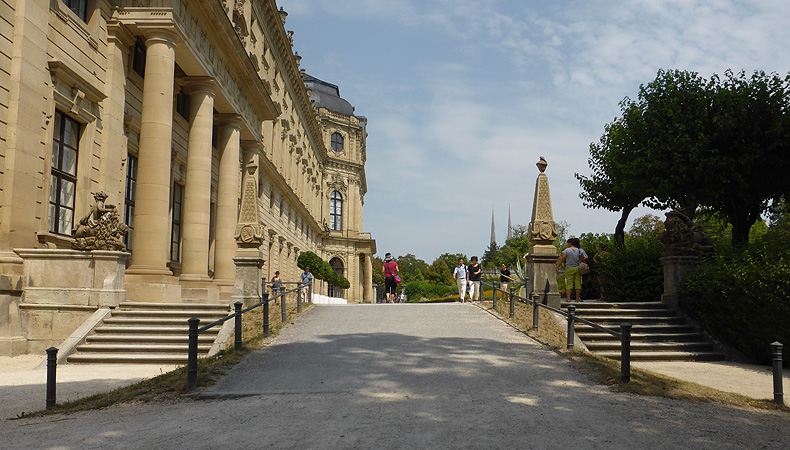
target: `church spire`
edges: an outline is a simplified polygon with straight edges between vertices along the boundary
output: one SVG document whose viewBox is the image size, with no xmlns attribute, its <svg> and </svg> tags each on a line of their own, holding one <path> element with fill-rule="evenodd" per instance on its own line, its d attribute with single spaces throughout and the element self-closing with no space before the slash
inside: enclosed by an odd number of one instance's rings
<svg viewBox="0 0 790 450">
<path fill-rule="evenodd" d="M 490 243 L 492 247 L 496 242 L 495 231 L 494 210 L 494 206 L 492 204 L 492 211 L 491 232 L 491 239 Z"/>
<path fill-rule="evenodd" d="M 507 240 L 513 239 L 512 238 L 512 231 L 511 216 L 510 203 L 508 206 L 508 219 L 507 236 Z"/>
</svg>

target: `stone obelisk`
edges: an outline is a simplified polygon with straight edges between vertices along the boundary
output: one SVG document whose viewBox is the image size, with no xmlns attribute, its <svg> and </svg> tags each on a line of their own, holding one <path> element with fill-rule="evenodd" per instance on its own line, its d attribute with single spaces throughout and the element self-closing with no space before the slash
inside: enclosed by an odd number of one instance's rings
<svg viewBox="0 0 790 450">
<path fill-rule="evenodd" d="M 531 221 L 528 228 L 528 239 L 533 244 L 526 257 L 529 268 L 529 277 L 527 291 L 529 295 L 539 294 L 542 303 L 556 308 L 560 308 L 560 297 L 557 284 L 556 263 L 558 256 L 557 251 L 553 244 L 558 235 L 556 223 L 553 217 L 548 178 L 545 172 L 548 163 L 542 155 L 537 165 L 540 172 L 536 182 Z"/>
<path fill-rule="evenodd" d="M 257 204 L 258 168 L 258 145 L 247 145 L 243 154 L 245 170 L 242 183 L 241 206 L 235 233 L 235 237 L 237 245 L 236 255 L 233 259 L 236 267 L 235 283 L 232 298 L 233 302 L 241 301 L 245 307 L 256 303 L 260 300 L 261 278 L 261 269 L 264 263 L 260 247 L 263 242 L 264 227 L 259 221 Z"/>
</svg>

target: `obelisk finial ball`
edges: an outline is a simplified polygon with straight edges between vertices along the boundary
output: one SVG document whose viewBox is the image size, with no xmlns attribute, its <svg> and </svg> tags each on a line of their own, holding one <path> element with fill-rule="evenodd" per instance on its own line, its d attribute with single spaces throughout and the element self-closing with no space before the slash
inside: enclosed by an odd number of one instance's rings
<svg viewBox="0 0 790 450">
<path fill-rule="evenodd" d="M 543 156 L 541 156 L 539 161 L 536 165 L 539 169 L 541 173 L 544 173 L 548 164 L 546 160 Z"/>
</svg>

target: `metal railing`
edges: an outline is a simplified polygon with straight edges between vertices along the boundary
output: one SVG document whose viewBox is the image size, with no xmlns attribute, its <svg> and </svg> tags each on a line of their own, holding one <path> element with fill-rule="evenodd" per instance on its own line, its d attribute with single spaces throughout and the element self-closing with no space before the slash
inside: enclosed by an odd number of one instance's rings
<svg viewBox="0 0 790 450">
<path fill-rule="evenodd" d="M 547 305 L 540 301 L 540 294 L 533 294 L 532 299 L 530 300 L 515 294 L 515 288 L 511 286 L 509 294 L 509 316 L 511 319 L 515 317 L 515 303 L 516 301 L 533 306 L 532 328 L 538 331 L 539 325 L 539 312 L 540 308 L 544 308 L 562 315 L 567 318 L 567 337 L 566 346 L 568 350 L 574 349 L 574 326 L 577 321 L 588 325 L 600 331 L 605 332 L 618 338 L 621 342 L 621 380 L 625 383 L 630 382 L 630 363 L 631 331 L 632 325 L 627 322 L 619 324 L 622 331 L 618 332 L 575 315 L 576 307 L 569 304 L 567 312 Z M 497 288 L 497 284 L 480 283 L 486 285 L 493 289 L 493 308 L 497 309 L 497 292 L 506 292 Z M 483 298 L 483 292 L 481 288 L 481 301 Z"/>
<path fill-rule="evenodd" d="M 262 283 L 262 301 L 242 310 L 243 302 L 234 302 L 235 312 L 217 320 L 207 325 L 200 327 L 200 319 L 195 317 L 188 319 L 189 329 L 187 370 L 187 387 L 189 391 L 196 389 L 197 385 L 198 335 L 231 319 L 235 319 L 234 327 L 235 331 L 235 350 L 240 350 L 242 346 L 242 315 L 257 308 L 262 306 L 263 322 L 262 326 L 264 335 L 269 333 L 270 324 L 269 317 L 269 303 L 279 300 L 281 307 L 282 323 L 287 322 L 286 295 L 295 292 L 296 296 L 297 313 L 301 312 L 302 294 L 305 293 L 308 303 L 312 293 L 312 285 L 307 283 L 295 282 L 296 288 L 278 293 L 270 297 L 265 291 Z"/>
</svg>

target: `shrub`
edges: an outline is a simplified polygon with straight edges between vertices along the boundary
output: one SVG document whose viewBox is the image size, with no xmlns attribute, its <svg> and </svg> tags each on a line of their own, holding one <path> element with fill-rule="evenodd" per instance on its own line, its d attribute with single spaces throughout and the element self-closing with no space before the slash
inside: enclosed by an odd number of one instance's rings
<svg viewBox="0 0 790 450">
<path fill-rule="evenodd" d="M 618 301 L 635 302 L 658 301 L 663 293 L 663 269 L 659 260 L 664 249 L 664 245 L 658 238 L 658 232 L 635 236 L 627 235 L 623 246 L 608 245 L 607 250 L 608 254 L 602 259 L 600 264 L 591 264 L 591 271 L 584 281 L 588 284 L 586 289 L 583 282 L 583 298 L 598 298 L 593 290 L 597 288 L 599 280 L 604 290 L 606 301 Z M 591 260 L 594 253 L 594 243 L 592 248 L 584 248 Z"/>
<path fill-rule="evenodd" d="M 339 287 L 343 289 L 348 289 L 350 286 L 350 282 L 344 277 L 333 270 L 328 262 L 325 261 L 312 252 L 311 251 L 301 252 L 297 260 L 297 266 L 301 269 L 308 267 L 313 274 L 315 278 L 326 281 L 331 284 Z"/>
<path fill-rule="evenodd" d="M 718 256 L 700 263 L 694 273 L 689 275 L 680 294 L 680 307 L 716 338 L 732 346 L 749 358 L 760 364 L 771 364 L 770 344 L 775 341 L 790 345 L 790 292 L 790 267 L 782 261 L 790 261 L 790 250 L 775 245 L 769 253 L 764 253 L 765 246 L 759 242 L 750 249 L 737 257 Z M 790 363 L 790 353 L 786 349 L 783 353 L 785 367 Z"/>
<path fill-rule="evenodd" d="M 413 282 L 405 283 L 405 293 L 409 301 L 416 301 L 420 299 L 428 298 L 430 299 L 451 296 L 454 292 L 457 298 L 457 287 L 450 285 L 438 285 L 425 282 L 421 283 Z"/>
</svg>

